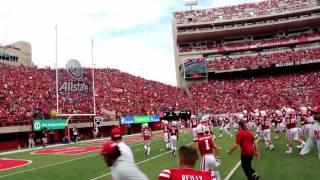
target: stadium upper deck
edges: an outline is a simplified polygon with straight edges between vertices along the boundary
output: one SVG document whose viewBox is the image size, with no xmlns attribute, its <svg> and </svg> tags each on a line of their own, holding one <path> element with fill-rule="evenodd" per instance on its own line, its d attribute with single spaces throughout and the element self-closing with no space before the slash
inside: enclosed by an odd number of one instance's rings
<svg viewBox="0 0 320 180">
<path fill-rule="evenodd" d="M 245 64 L 241 61 L 244 59 L 247 67 L 251 66 L 247 63 L 255 62 L 257 58 L 252 61 L 241 58 L 235 59 L 235 66 L 226 61 L 215 62 L 216 59 L 229 59 L 231 53 L 238 55 L 247 54 L 247 51 L 252 54 L 270 51 L 277 53 L 277 48 L 281 51 L 285 48 L 289 48 L 294 49 L 302 44 L 315 42 L 319 42 L 320 4 L 320 0 L 269 0 L 256 3 L 250 3 L 233 6 L 195 10 L 177 12 L 173 13 L 173 32 L 176 72 L 178 86 L 185 86 L 191 82 L 198 81 L 207 81 L 207 78 L 197 79 L 186 79 L 184 76 L 184 59 L 201 57 L 210 58 L 206 60 L 210 69 L 223 70 L 231 71 L 240 64 Z M 265 58 L 263 64 L 272 64 L 272 62 L 265 62 L 269 60 Z"/>
<path fill-rule="evenodd" d="M 265 16 L 269 16 L 293 12 L 304 9 L 313 8 L 319 5 L 319 0 L 269 0 L 256 3 L 249 3 L 233 6 L 228 6 L 224 7 L 194 10 L 175 12 L 174 15 L 177 24 L 182 24 L 182 25 L 186 24 L 204 22 L 208 22 L 223 21 L 232 19 L 235 20 L 239 19 L 256 17 Z"/>
</svg>

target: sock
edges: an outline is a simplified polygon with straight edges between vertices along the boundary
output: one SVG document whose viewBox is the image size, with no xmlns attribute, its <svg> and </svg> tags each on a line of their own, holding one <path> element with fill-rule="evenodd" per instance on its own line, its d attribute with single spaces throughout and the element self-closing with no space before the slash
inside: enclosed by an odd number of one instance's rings
<svg viewBox="0 0 320 180">
<path fill-rule="evenodd" d="M 147 155 L 151 154 L 150 153 L 151 148 L 149 147 L 147 147 Z"/>
</svg>

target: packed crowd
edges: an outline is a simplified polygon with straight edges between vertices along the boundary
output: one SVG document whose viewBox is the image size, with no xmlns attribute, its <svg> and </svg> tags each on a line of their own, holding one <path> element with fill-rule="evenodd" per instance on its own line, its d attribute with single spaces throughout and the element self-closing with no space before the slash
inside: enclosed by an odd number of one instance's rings
<svg viewBox="0 0 320 180">
<path fill-rule="evenodd" d="M 254 3 L 249 3 L 233 6 L 229 6 L 216 8 L 195 10 L 182 11 L 173 13 L 176 20 L 177 24 L 183 24 L 192 23 L 213 21 L 230 19 L 241 18 L 248 18 L 258 16 L 262 16 L 283 13 L 289 12 L 316 6 L 320 3 L 316 0 L 267 0 L 262 2 Z"/>
<path fill-rule="evenodd" d="M 320 55 L 320 48 L 303 48 L 298 50 L 296 49 L 289 49 L 284 51 L 278 52 L 277 51 L 269 53 L 258 53 L 249 55 L 239 56 L 226 56 L 217 58 L 213 58 L 207 61 L 208 69 L 219 70 L 228 70 L 244 68 L 257 67 L 270 67 L 275 64 L 284 63 L 298 62 L 305 61 L 315 60 L 319 59 Z"/>
<path fill-rule="evenodd" d="M 306 106 L 310 106 L 320 103 L 319 92 L 319 84 L 317 83 L 320 79 L 320 72 L 308 72 L 304 73 L 276 76 L 269 76 L 246 79 L 220 80 L 211 80 L 207 83 L 199 84 L 193 84 L 190 88 L 195 106 L 202 111 L 204 111 L 209 108 L 215 114 L 230 112 L 239 112 L 243 109 L 253 110 L 254 109 L 263 109 L 268 110 L 278 109 L 284 106 L 288 106 L 298 108 L 303 105 Z"/>
<path fill-rule="evenodd" d="M 95 76 L 96 101 L 97 109 L 97 114 L 102 116 L 105 111 L 114 111 L 126 113 L 139 114 L 155 113 L 166 108 L 184 109 L 188 107 L 189 101 L 188 97 L 184 94 L 183 90 L 157 82 L 151 81 L 112 69 L 95 69 Z M 15 122 L 29 122 L 33 117 L 38 118 L 50 118 L 52 111 L 56 110 L 56 97 L 55 70 L 48 68 L 25 67 L 23 66 L 15 67 L 3 64 L 0 64 L 0 97 L 0 118 L 2 121 Z M 90 78 L 91 69 L 85 69 L 85 74 L 88 74 L 87 81 L 90 87 L 88 91 L 85 95 L 76 97 L 66 92 L 59 92 L 59 109 L 60 113 L 93 113 L 92 93 L 91 78 Z M 68 79 L 62 77 L 62 69 L 59 72 L 59 87 L 61 87 L 61 82 Z"/>
<path fill-rule="evenodd" d="M 242 42 L 233 42 L 221 44 L 218 44 L 214 42 L 210 42 L 190 43 L 185 43 L 179 47 L 179 51 L 180 53 L 196 51 L 209 51 L 207 50 L 219 52 L 234 50 L 253 49 L 259 47 L 259 48 L 264 47 L 276 46 L 281 45 L 287 45 L 289 44 L 307 42 L 313 40 L 320 37 L 320 33 L 318 32 L 311 32 L 309 33 L 298 35 L 287 35 L 289 36 L 271 38 L 259 40 L 245 40 Z"/>
</svg>

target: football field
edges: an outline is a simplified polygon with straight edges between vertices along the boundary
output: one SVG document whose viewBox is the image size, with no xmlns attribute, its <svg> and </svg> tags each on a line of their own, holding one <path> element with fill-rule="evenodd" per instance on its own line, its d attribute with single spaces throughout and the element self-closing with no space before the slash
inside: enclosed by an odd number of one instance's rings
<svg viewBox="0 0 320 180">
<path fill-rule="evenodd" d="M 21 179 L 35 179 L 39 180 L 48 179 L 81 179 L 85 180 L 102 179 L 111 179 L 110 172 L 110 168 L 106 167 L 102 157 L 98 156 L 97 154 L 105 140 L 96 140 L 54 147 L 41 148 L 31 151 L 19 152 L 11 154 L 0 154 L 0 162 L 12 160 L 12 164 L 17 164 L 21 163 L 21 166 L 15 167 L 10 167 L 10 163 L 5 164 L 9 167 L 4 169 L 3 164 L 0 167 L 0 179 L 10 179 L 14 180 Z M 272 180 L 300 180 L 304 179 L 313 180 L 319 179 L 320 175 L 319 166 L 320 168 L 320 161 L 317 157 L 317 152 L 314 150 L 300 161 L 298 154 L 299 150 L 295 148 L 294 153 L 289 155 L 285 153 L 286 149 L 285 138 L 283 132 L 279 140 L 274 140 L 275 149 L 271 151 L 267 150 L 264 145 L 260 140 L 259 145 L 261 156 L 259 160 L 253 159 L 253 168 L 260 174 L 261 179 Z M 144 155 L 143 145 L 139 135 L 133 136 L 128 136 L 124 138 L 125 142 L 129 144 L 134 154 L 135 161 L 143 172 L 151 179 L 155 180 L 163 169 L 177 167 L 177 159 L 168 151 L 164 147 L 161 133 L 155 133 L 155 137 L 152 142 L 151 152 L 149 156 Z M 223 138 L 217 138 L 216 142 L 222 147 L 221 152 L 221 164 L 218 168 L 223 180 L 232 171 L 240 160 L 239 149 L 233 155 L 229 156 L 226 153 L 234 142 L 234 137 L 231 138 L 225 134 Z M 192 144 L 192 138 L 191 133 L 187 132 L 180 136 L 178 142 L 178 146 L 183 145 Z M 240 165 L 230 179 L 233 180 L 246 180 Z M 199 169 L 199 160 L 195 168 Z M 214 133 L 218 134 L 216 128 Z M 28 160 L 26 161 L 18 161 L 20 160 Z"/>
</svg>

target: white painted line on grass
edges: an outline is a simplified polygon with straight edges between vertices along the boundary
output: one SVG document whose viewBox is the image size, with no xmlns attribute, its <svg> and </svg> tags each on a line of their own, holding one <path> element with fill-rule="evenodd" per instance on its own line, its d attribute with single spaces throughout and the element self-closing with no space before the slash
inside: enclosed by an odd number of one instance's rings
<svg viewBox="0 0 320 180">
<path fill-rule="evenodd" d="M 141 149 L 137 149 L 133 151 L 135 151 L 135 152 L 140 150 Z"/>
</svg>

